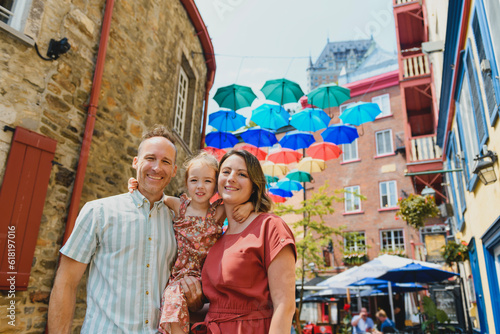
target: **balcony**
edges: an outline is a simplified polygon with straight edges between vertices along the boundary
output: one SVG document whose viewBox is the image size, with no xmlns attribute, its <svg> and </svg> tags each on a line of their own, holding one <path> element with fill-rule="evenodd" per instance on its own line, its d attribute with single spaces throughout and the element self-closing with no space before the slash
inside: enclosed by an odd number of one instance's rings
<svg viewBox="0 0 500 334">
<path fill-rule="evenodd" d="M 410 147 L 411 153 L 410 160 L 413 162 L 427 160 L 434 160 L 441 159 L 442 151 L 440 147 L 436 145 L 436 135 L 430 135 L 432 136 L 413 137 L 410 141 Z"/>
<path fill-rule="evenodd" d="M 424 76 L 430 74 L 430 68 L 428 58 L 425 54 L 421 53 L 404 57 L 401 57 L 402 67 L 402 73 L 400 73 L 400 80 L 404 80 Z"/>
<path fill-rule="evenodd" d="M 406 5 L 404 4 L 415 3 L 420 3 L 421 0 L 393 0 L 393 6 Z"/>
</svg>

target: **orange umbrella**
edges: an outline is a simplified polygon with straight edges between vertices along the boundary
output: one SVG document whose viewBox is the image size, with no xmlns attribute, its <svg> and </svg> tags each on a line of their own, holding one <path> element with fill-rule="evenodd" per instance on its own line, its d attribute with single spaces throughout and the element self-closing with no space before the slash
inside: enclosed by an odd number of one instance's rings
<svg viewBox="0 0 500 334">
<path fill-rule="evenodd" d="M 238 148 L 238 149 L 245 150 L 257 157 L 258 160 L 261 161 L 266 159 L 267 154 L 268 153 L 263 150 L 253 145 L 249 144 L 245 144 Z"/>
<path fill-rule="evenodd" d="M 307 155 L 315 159 L 319 159 L 325 161 L 338 158 L 342 152 L 341 148 L 333 143 L 325 142 L 318 142 L 320 143 L 315 143 L 310 146 L 306 151 Z"/>
<path fill-rule="evenodd" d="M 213 147 L 208 146 L 204 148 L 203 149 L 203 150 L 212 155 L 216 157 L 219 161 L 226 152 L 226 150 Z"/>
<path fill-rule="evenodd" d="M 281 148 L 281 149 L 277 151 L 272 153 L 268 156 L 267 160 L 271 161 L 275 163 L 280 163 L 284 164 L 297 163 L 302 158 L 302 154 L 300 152 L 287 148 Z"/>
</svg>

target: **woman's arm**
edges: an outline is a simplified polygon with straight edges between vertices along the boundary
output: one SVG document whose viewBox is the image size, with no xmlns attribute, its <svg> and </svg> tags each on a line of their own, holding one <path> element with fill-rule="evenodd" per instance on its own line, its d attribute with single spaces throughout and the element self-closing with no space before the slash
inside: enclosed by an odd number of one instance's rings
<svg viewBox="0 0 500 334">
<path fill-rule="evenodd" d="M 269 266 L 268 271 L 269 287 L 274 309 L 269 334 L 279 334 L 277 333 L 289 334 L 292 324 L 292 320 L 295 310 L 295 257 L 291 245 L 286 246 L 278 253 Z"/>
</svg>

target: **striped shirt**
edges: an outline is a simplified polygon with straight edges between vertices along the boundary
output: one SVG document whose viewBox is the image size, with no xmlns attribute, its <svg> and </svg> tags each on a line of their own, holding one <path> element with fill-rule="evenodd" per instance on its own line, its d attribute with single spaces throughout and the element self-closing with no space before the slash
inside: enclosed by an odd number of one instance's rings
<svg viewBox="0 0 500 334">
<path fill-rule="evenodd" d="M 87 310 L 81 333 L 156 333 L 159 319 L 161 296 L 170 276 L 170 270 L 176 255 L 177 250 L 172 223 L 171 211 L 164 205 L 163 200 L 156 202 L 151 210 L 149 201 L 137 190 L 131 194 L 127 193 L 90 202 L 83 207 L 77 219 L 76 225 L 70 237 L 62 249 L 61 253 L 79 262 L 90 264 L 87 288 Z"/>
</svg>

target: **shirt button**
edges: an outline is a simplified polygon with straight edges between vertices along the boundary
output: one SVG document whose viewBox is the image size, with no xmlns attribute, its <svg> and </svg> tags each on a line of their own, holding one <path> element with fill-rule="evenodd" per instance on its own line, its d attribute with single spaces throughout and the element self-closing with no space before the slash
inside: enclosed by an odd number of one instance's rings
<svg viewBox="0 0 500 334">
<path fill-rule="evenodd" d="M 145 323 L 148 324 L 150 322 L 147 320 L 145 320 Z"/>
<path fill-rule="evenodd" d="M 149 238 L 150 242 L 152 239 L 150 236 Z"/>
<path fill-rule="evenodd" d="M 150 219 L 151 218 L 151 214 L 149 214 Z"/>
<path fill-rule="evenodd" d="M 146 295 L 149 295 L 149 291 L 146 291 Z"/>
<path fill-rule="evenodd" d="M 149 266 L 151 265 L 147 264 L 147 268 L 151 267 Z"/>
<path fill-rule="evenodd" d="M 279 241 L 283 243 L 285 240 L 284 238 L 283 238 Z"/>
</svg>

